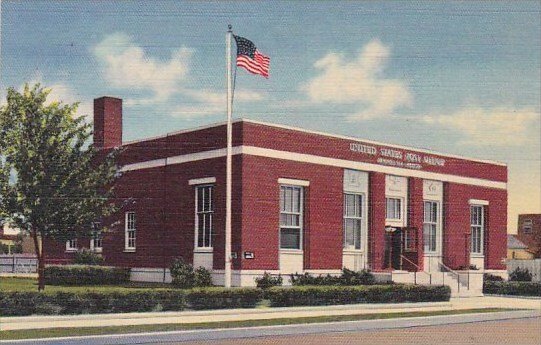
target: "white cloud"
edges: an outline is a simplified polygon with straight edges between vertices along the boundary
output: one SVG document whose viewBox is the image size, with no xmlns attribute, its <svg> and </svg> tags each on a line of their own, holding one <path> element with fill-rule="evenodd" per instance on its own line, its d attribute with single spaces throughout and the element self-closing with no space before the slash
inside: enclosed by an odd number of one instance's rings
<svg viewBox="0 0 541 345">
<path fill-rule="evenodd" d="M 130 36 L 123 33 L 114 33 L 104 39 L 93 48 L 94 54 L 103 66 L 103 78 L 114 87 L 136 90 L 150 90 L 154 93 L 153 97 L 143 100 L 132 101 L 144 104 L 149 104 L 161 101 L 165 101 L 179 89 L 179 83 L 186 80 L 189 70 L 190 61 L 194 51 L 186 47 L 181 47 L 173 51 L 169 60 L 161 61 L 146 54 L 142 47 L 135 44 Z"/>
<path fill-rule="evenodd" d="M 28 83 L 30 87 L 38 83 L 51 91 L 48 96 L 45 104 L 48 105 L 54 102 L 60 102 L 67 104 L 79 103 L 78 110 L 77 108 L 76 117 L 84 116 L 86 121 L 90 121 L 93 114 L 93 104 L 89 102 L 86 96 L 78 93 L 66 83 L 61 81 L 52 83 L 45 82 L 41 73 L 36 73 Z M 0 106 L 5 105 L 7 93 L 2 89 L 0 92 Z M 22 92 L 24 88 L 24 85 L 20 85 L 17 89 Z"/>
<path fill-rule="evenodd" d="M 390 56 L 390 49 L 375 38 L 360 50 L 355 58 L 350 59 L 341 54 L 333 52 L 329 53 L 313 65 L 319 71 L 318 75 L 307 82 L 301 88 L 307 95 L 310 101 L 316 104 L 328 103 L 341 104 L 350 104 L 358 106 L 359 110 L 355 115 L 351 116 L 351 120 L 359 120 L 377 118 L 390 114 L 398 108 L 412 105 L 412 96 L 405 82 L 397 79 L 386 79 L 381 75 Z"/>
<path fill-rule="evenodd" d="M 71 88 L 65 84 L 61 83 L 57 83 L 50 85 L 43 85 L 52 90 L 47 99 L 47 102 L 50 103 L 55 101 L 70 104 L 77 102 L 79 102 L 79 104 L 76 115 L 79 116 L 84 116 L 89 122 L 92 118 L 93 114 L 93 104 L 84 96 L 77 93 Z"/>
<path fill-rule="evenodd" d="M 190 89 L 184 85 L 189 77 L 191 59 L 195 50 L 185 47 L 177 48 L 172 54 L 169 60 L 161 61 L 148 55 L 141 46 L 136 45 L 130 36 L 123 33 L 114 33 L 106 37 L 93 48 L 93 52 L 102 66 L 103 78 L 113 86 L 120 89 L 150 91 L 154 94 L 149 97 L 124 99 L 124 104 L 128 106 L 141 105 L 139 106 L 162 105 L 171 102 L 172 96 L 177 95 L 183 96 L 185 103 L 174 108 L 170 114 L 175 117 L 192 118 L 217 114 L 225 112 L 226 98 L 225 93 L 207 89 Z M 264 94 L 246 90 L 240 90 L 235 93 L 235 100 L 239 102 L 256 102 L 265 98 Z"/>
<path fill-rule="evenodd" d="M 428 115 L 420 117 L 421 121 L 427 124 L 435 126 L 442 126 L 445 128 L 455 129 L 463 134 L 463 139 L 458 143 L 462 144 L 483 146 L 484 145 L 517 146 L 529 142 L 538 136 L 539 126 L 541 116 L 540 112 L 530 108 L 517 109 L 502 107 L 490 109 L 485 109 L 478 107 L 466 107 L 454 113 L 448 114 L 444 114 Z"/>
</svg>

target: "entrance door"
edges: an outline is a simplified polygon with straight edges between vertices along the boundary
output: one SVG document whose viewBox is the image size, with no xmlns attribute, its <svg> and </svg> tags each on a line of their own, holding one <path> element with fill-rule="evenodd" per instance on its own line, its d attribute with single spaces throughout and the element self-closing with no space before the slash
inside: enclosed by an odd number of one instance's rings
<svg viewBox="0 0 541 345">
<path fill-rule="evenodd" d="M 394 228 L 394 230 L 386 232 L 386 260 L 385 260 L 387 268 L 391 268 L 397 270 L 401 269 L 400 267 L 402 251 L 402 232 L 400 228 Z"/>
</svg>

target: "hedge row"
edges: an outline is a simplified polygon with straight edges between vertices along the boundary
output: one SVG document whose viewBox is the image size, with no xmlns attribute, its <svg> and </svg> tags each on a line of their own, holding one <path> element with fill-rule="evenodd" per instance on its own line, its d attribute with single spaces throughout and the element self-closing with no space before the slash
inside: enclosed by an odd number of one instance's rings
<svg viewBox="0 0 541 345">
<path fill-rule="evenodd" d="M 60 315 L 65 314 L 121 313 L 132 312 L 165 311 L 180 311 L 187 308 L 191 309 L 254 308 L 262 299 L 262 293 L 260 289 L 252 288 L 232 289 L 214 288 L 207 289 L 182 290 L 172 289 L 160 289 L 144 291 L 138 290 L 123 292 L 64 292 L 50 293 L 28 292 L 0 292 L 0 316 L 20 316 L 38 314 Z"/>
<path fill-rule="evenodd" d="M 167 289 L 145 290 L 136 290 L 121 292 L 102 291 L 41 293 L 37 292 L 0 292 L 0 316 L 19 316 L 37 314 L 56 314 L 114 313 L 158 311 L 178 311 L 188 309 L 254 308 L 264 297 L 269 299 L 273 307 L 347 304 L 362 303 L 383 303 L 448 301 L 450 297 L 450 288 L 445 286 L 398 285 L 344 286 L 312 286 L 274 287 L 265 291 L 255 288 L 237 288 L 233 289 L 217 288 L 203 288 L 188 290 Z"/>
<path fill-rule="evenodd" d="M 37 314 L 61 315 L 66 314 L 107 313 L 139 312 L 159 310 L 183 310 L 186 304 L 185 295 L 182 291 L 156 290 L 154 291 L 132 291 L 128 293 L 118 292 L 65 292 L 49 293 L 29 292 L 0 292 L 0 314 L 6 316 L 19 316 Z"/>
<path fill-rule="evenodd" d="M 45 284 L 50 285 L 105 285 L 116 285 L 126 283 L 129 281 L 130 275 L 130 269 L 128 268 L 81 265 L 52 265 L 46 267 L 44 272 Z"/>
<path fill-rule="evenodd" d="M 529 296 L 541 296 L 541 283 L 531 282 L 509 281 L 484 281 L 483 292 L 486 294 L 510 295 Z"/>
<path fill-rule="evenodd" d="M 271 288 L 267 290 L 265 295 L 270 301 L 272 307 L 301 306 L 330 305 L 365 303 L 390 303 L 415 302 L 449 301 L 451 292 L 449 286 L 437 286 L 405 285 L 397 284 L 395 285 L 348 286 L 296 286 L 289 288 Z"/>
<path fill-rule="evenodd" d="M 201 309 L 216 309 L 239 308 L 254 308 L 263 298 L 263 293 L 261 289 L 255 288 L 236 288 L 230 289 L 218 287 L 212 288 L 198 288 L 190 290 L 189 289 L 186 297 L 188 306 L 192 309 L 200 310 Z"/>
</svg>

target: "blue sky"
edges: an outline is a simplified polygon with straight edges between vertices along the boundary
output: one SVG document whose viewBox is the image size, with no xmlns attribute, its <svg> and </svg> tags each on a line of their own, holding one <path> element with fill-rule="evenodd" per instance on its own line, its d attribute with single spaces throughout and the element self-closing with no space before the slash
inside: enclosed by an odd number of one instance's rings
<svg viewBox="0 0 541 345">
<path fill-rule="evenodd" d="M 541 212 L 540 112 L 541 76 L 540 2 L 330 2 L 205 2 L 141 1 L 137 2 L 45 1 L 5 1 L 1 1 L 1 25 L 0 78 L 2 93 L 7 86 L 20 87 L 25 81 L 38 81 L 53 88 L 52 98 L 81 102 L 80 114 L 91 114 L 92 99 L 106 94 L 124 98 L 124 141 L 225 120 L 225 32 L 230 22 L 237 34 L 251 39 L 264 54 L 271 56 L 271 77 L 267 80 L 238 69 L 235 116 L 284 124 L 504 162 L 509 163 L 509 230 L 514 231 L 517 213 Z"/>
</svg>

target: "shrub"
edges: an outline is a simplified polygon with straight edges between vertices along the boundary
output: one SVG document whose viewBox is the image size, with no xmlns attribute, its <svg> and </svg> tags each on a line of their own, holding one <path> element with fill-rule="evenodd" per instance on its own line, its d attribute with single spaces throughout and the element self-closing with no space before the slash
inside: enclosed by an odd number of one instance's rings
<svg viewBox="0 0 541 345">
<path fill-rule="evenodd" d="M 185 289 L 189 288 L 198 287 L 207 287 L 212 286 L 212 279 L 210 271 L 203 267 L 199 267 L 194 270 L 194 267 L 190 264 L 186 263 L 182 258 L 178 258 L 173 261 L 170 267 L 170 271 L 172 279 L 172 284 L 176 287 Z"/>
<path fill-rule="evenodd" d="M 446 286 L 403 285 L 397 284 L 395 285 L 350 286 L 296 286 L 289 288 L 271 288 L 267 290 L 266 295 L 273 307 L 298 306 L 327 305 L 349 304 L 362 303 L 390 303 L 413 302 L 438 301 L 448 301 L 450 297 L 450 288 Z"/>
<path fill-rule="evenodd" d="M 210 271 L 203 267 L 198 267 L 194 272 L 194 286 L 199 287 L 208 287 L 213 285 L 212 283 L 212 279 Z"/>
<path fill-rule="evenodd" d="M 41 300 L 41 295 L 35 292 L 0 292 L 0 315 L 7 316 L 21 316 L 35 314 L 36 312 L 36 305 L 44 304 Z"/>
<path fill-rule="evenodd" d="M 163 310 L 182 311 L 186 306 L 185 292 L 178 290 L 138 290 L 126 292 L 109 291 L 105 292 L 61 292 L 51 293 L 29 292 L 0 292 L 0 316 L 19 316 L 37 314 L 51 314 L 58 315 L 92 313 L 112 313 L 139 312 Z"/>
<path fill-rule="evenodd" d="M 186 298 L 189 308 L 198 310 L 205 309 L 247 308 L 253 308 L 263 299 L 263 294 L 261 290 L 256 288 L 234 288 L 230 289 L 220 288 L 196 288 L 187 292 Z"/>
<path fill-rule="evenodd" d="M 529 270 L 525 268 L 523 269 L 519 267 L 517 267 L 509 276 L 509 280 L 511 281 L 524 282 L 530 282 L 532 279 L 532 275 L 529 271 Z"/>
<path fill-rule="evenodd" d="M 173 262 L 170 267 L 170 272 L 172 279 L 172 284 L 177 287 L 182 288 L 192 288 L 195 283 L 195 276 L 194 269 L 192 265 L 187 263 L 181 258 L 176 258 Z"/>
<path fill-rule="evenodd" d="M 125 283 L 129 281 L 130 272 L 129 268 L 95 266 L 75 265 L 68 265 L 60 266 L 52 265 L 46 267 L 44 272 L 45 284 L 52 285 L 113 285 Z"/>
<path fill-rule="evenodd" d="M 258 288 L 265 289 L 275 286 L 281 286 L 283 282 L 283 277 L 282 279 L 281 275 L 276 276 L 272 276 L 272 275 L 266 272 L 264 272 L 263 276 L 255 279 L 256 284 Z"/>
<path fill-rule="evenodd" d="M 484 281 L 504 281 L 504 279 L 500 276 L 494 275 L 489 273 L 485 273 L 483 277 L 484 279 Z"/>
<path fill-rule="evenodd" d="M 532 282 L 516 281 L 511 281 L 507 282 L 503 281 L 484 281 L 483 292 L 487 294 L 509 295 L 530 296 L 541 296 L 541 283 Z"/>
<path fill-rule="evenodd" d="M 476 265 L 470 264 L 468 265 L 461 265 L 456 268 L 456 269 L 460 271 L 473 270 L 479 270 L 479 269 Z"/>
<path fill-rule="evenodd" d="M 315 286 L 340 285 L 340 277 L 335 276 L 327 275 L 314 276 L 308 273 L 301 274 L 295 274 L 290 276 L 292 286 L 308 286 L 306 285 Z"/>
<path fill-rule="evenodd" d="M 376 283 L 374 275 L 368 270 L 364 270 L 357 272 L 344 268 L 342 272 L 341 276 L 332 276 L 328 274 L 327 275 L 313 276 L 307 273 L 301 274 L 303 275 L 297 274 L 291 275 L 291 284 L 294 286 L 343 286 L 366 285 L 372 285 Z"/>
<path fill-rule="evenodd" d="M 96 253 L 85 248 L 81 250 L 76 252 L 74 258 L 74 263 L 80 265 L 102 265 L 104 261 L 103 257 L 100 255 Z"/>
<path fill-rule="evenodd" d="M 375 276 L 368 270 L 364 269 L 359 272 L 357 272 L 344 268 L 342 273 L 341 280 L 342 278 L 341 285 L 372 285 L 376 283 Z"/>
</svg>

